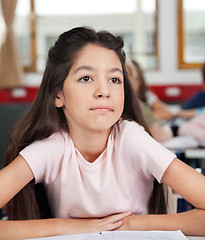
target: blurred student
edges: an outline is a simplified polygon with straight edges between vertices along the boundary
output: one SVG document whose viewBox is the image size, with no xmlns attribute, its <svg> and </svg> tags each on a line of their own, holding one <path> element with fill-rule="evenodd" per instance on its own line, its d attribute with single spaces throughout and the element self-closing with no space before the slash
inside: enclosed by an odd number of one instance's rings
<svg viewBox="0 0 205 240">
<path fill-rule="evenodd" d="M 130 67 L 130 77 L 131 83 L 135 91 L 138 95 L 139 99 L 149 105 L 153 110 L 155 114 L 158 118 L 162 120 L 166 120 L 172 118 L 172 116 L 171 112 L 167 109 L 166 104 L 159 100 L 157 96 L 152 92 L 149 90 L 145 80 L 143 71 L 140 66 L 135 60 L 131 60 Z"/>
<path fill-rule="evenodd" d="M 162 125 L 162 122 L 157 116 L 153 110 L 147 102 L 147 99 L 146 92 L 148 92 L 148 96 L 149 102 L 153 102 L 151 101 L 158 98 L 148 90 L 146 86 L 141 68 L 140 68 L 138 63 L 134 61 L 127 61 L 126 66 L 130 81 L 135 93 L 136 93 L 139 99 L 139 103 L 144 117 L 148 127 L 153 137 L 159 142 L 163 142 L 168 140 L 172 138 L 173 137 L 173 133 L 170 127 L 166 125 Z"/>
<path fill-rule="evenodd" d="M 177 114 L 177 117 L 180 117 L 188 120 L 194 117 L 198 116 L 204 111 L 205 107 L 205 63 L 203 63 L 202 66 L 201 70 L 203 79 L 203 88 L 195 94 L 188 100 L 181 105 L 179 110 Z"/>
<path fill-rule="evenodd" d="M 178 135 L 183 136 L 191 136 L 195 138 L 195 139 L 201 143 L 205 144 L 205 110 L 203 110 L 202 114 L 199 115 L 184 123 L 179 127 L 178 131 Z"/>
<path fill-rule="evenodd" d="M 195 94 L 188 100 L 181 105 L 181 108 L 185 110 L 190 109 L 202 108 L 205 107 L 205 63 L 203 63 L 202 66 L 201 70 L 203 79 L 203 89 L 199 91 Z"/>
</svg>

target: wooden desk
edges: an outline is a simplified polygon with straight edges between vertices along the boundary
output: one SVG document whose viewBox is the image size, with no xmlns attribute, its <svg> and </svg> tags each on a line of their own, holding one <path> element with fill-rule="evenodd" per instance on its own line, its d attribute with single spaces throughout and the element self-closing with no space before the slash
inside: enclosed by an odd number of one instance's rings
<svg viewBox="0 0 205 240">
<path fill-rule="evenodd" d="M 196 158 L 205 159 L 205 148 L 199 148 L 195 149 L 186 149 L 185 152 L 185 157 L 188 158 Z"/>
</svg>

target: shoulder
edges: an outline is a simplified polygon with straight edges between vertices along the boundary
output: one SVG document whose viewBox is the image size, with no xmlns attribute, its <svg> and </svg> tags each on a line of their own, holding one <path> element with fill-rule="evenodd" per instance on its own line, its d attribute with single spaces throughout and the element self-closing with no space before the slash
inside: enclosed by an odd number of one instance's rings
<svg viewBox="0 0 205 240">
<path fill-rule="evenodd" d="M 199 91 L 194 95 L 197 96 L 205 97 L 205 91 Z"/>
<path fill-rule="evenodd" d="M 20 152 L 20 154 L 26 161 L 30 167 L 34 174 L 36 181 L 39 182 L 43 181 L 46 175 L 52 176 L 52 180 L 54 178 L 57 173 L 59 168 L 60 168 L 61 161 L 64 154 L 67 142 L 68 134 L 63 132 L 56 132 L 49 137 L 41 140 L 36 141 L 31 144 L 25 148 Z M 50 172 L 54 172 L 51 175 Z"/>
<path fill-rule="evenodd" d="M 43 154 L 45 153 L 50 154 L 48 153 L 53 154 L 57 149 L 61 151 L 64 146 L 65 138 L 65 133 L 60 132 L 56 132 L 47 138 L 43 138 L 45 139 L 35 141 L 29 145 L 20 152 L 20 154 L 27 153 L 27 152 L 30 154 L 34 153 L 35 154 Z"/>
<path fill-rule="evenodd" d="M 141 145 L 142 142 L 144 142 L 143 139 L 151 138 L 149 134 L 144 130 L 143 126 L 140 126 L 137 122 L 133 121 L 123 120 L 119 122 L 119 123 L 115 129 L 115 141 L 116 141 L 118 146 L 124 150 L 125 149 L 134 148 L 132 147 Z"/>
<path fill-rule="evenodd" d="M 50 143 L 57 142 L 61 141 L 60 142 L 64 141 L 65 137 L 69 134 L 68 133 L 61 131 L 59 131 L 52 134 L 52 135 L 47 138 L 45 138 L 41 140 L 35 141 L 41 143 L 45 142 Z"/>
<path fill-rule="evenodd" d="M 195 93 L 188 101 L 191 101 L 189 102 L 194 101 L 204 101 L 205 99 L 205 91 L 199 91 Z"/>
<path fill-rule="evenodd" d="M 66 133 L 64 132 L 58 131 L 60 132 L 56 132 L 49 136 L 49 137 L 39 140 L 35 141 L 30 145 L 42 145 L 46 146 L 44 145 L 56 144 L 61 143 L 65 141 Z"/>
<path fill-rule="evenodd" d="M 205 103 L 205 91 L 200 91 L 196 93 L 191 97 L 191 98 L 184 102 L 181 106 L 183 109 L 191 109 L 201 107 L 203 107 Z"/>
<path fill-rule="evenodd" d="M 137 134 L 135 133 L 139 133 L 147 135 L 148 133 L 144 130 L 143 126 L 139 125 L 137 122 L 133 121 L 125 120 L 123 120 L 119 122 L 119 129 L 120 135 L 124 137 L 126 136 L 132 137 L 130 136 Z"/>
<path fill-rule="evenodd" d="M 158 181 L 162 181 L 161 180 L 162 175 L 170 163 L 176 156 L 171 152 L 155 140 L 146 132 L 142 126 L 133 121 L 123 120 L 119 125 L 119 135 L 120 141 L 117 142 L 116 148 L 118 148 L 126 161 L 132 165 L 134 170 L 142 171 L 146 176 L 150 176 L 150 172 Z"/>
</svg>

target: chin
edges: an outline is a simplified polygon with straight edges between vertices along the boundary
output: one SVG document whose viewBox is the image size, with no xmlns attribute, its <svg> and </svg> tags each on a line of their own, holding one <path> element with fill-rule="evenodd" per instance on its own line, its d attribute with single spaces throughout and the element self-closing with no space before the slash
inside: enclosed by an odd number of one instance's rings
<svg viewBox="0 0 205 240">
<path fill-rule="evenodd" d="M 93 123 L 91 127 L 90 125 L 90 129 L 97 132 L 105 132 L 110 131 L 112 127 L 115 123 L 105 122 L 106 121 L 102 122 Z"/>
</svg>

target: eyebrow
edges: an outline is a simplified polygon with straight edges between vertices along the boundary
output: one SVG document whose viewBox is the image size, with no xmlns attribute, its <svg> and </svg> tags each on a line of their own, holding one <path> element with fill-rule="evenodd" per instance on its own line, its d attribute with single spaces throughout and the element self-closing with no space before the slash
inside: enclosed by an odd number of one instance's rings
<svg viewBox="0 0 205 240">
<path fill-rule="evenodd" d="M 81 66 L 76 69 L 75 68 L 74 74 L 78 73 L 79 71 L 86 70 L 92 71 L 95 69 L 93 67 L 84 65 L 85 66 Z"/>
<path fill-rule="evenodd" d="M 78 73 L 80 71 L 85 70 L 94 71 L 94 68 L 90 66 L 84 65 L 82 66 L 81 66 L 76 69 L 75 68 L 74 74 Z M 119 73 L 123 74 L 122 70 L 120 68 L 116 67 L 109 69 L 109 73 L 119 72 Z"/>
<path fill-rule="evenodd" d="M 111 70 L 109 72 L 111 73 L 118 72 L 122 74 L 123 74 L 122 70 L 121 69 L 116 67 L 116 68 L 109 69 Z"/>
</svg>

